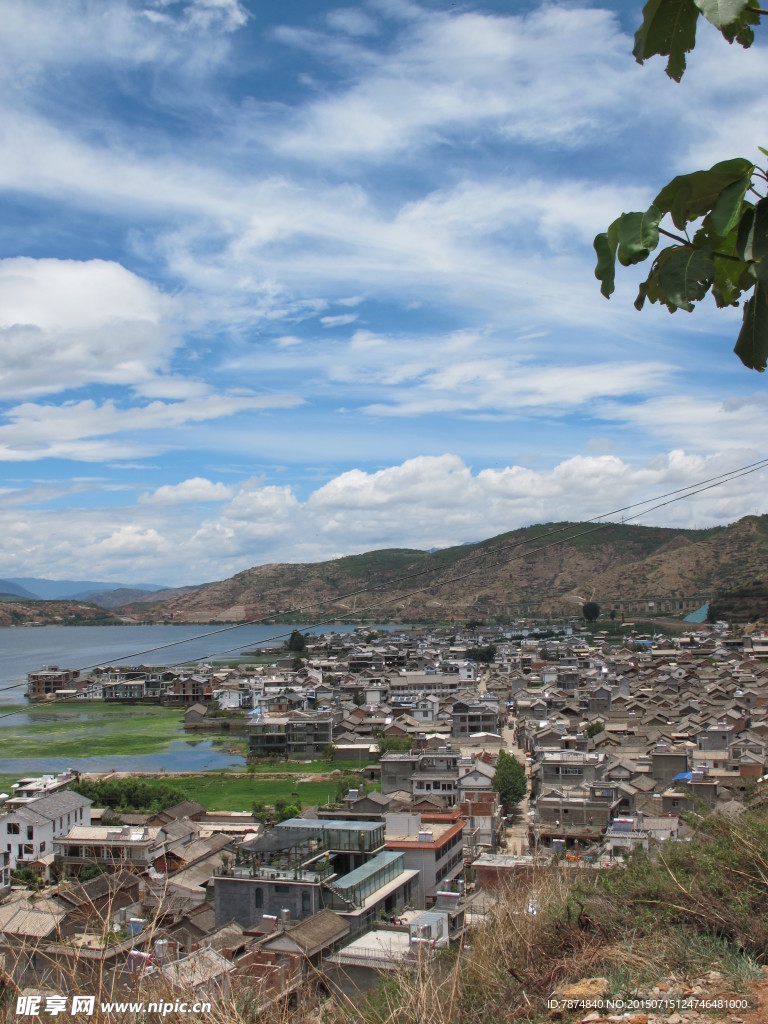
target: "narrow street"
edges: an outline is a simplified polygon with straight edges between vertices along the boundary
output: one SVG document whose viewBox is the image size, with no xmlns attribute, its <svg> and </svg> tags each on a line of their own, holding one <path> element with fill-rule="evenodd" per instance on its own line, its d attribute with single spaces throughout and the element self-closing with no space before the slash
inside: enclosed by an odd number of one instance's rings
<svg viewBox="0 0 768 1024">
<path fill-rule="evenodd" d="M 528 823 L 529 799 L 527 792 L 525 797 L 518 806 L 515 813 L 514 823 L 506 828 L 501 842 L 500 851 L 512 855 L 520 855 L 529 853 Z M 505 724 L 502 731 L 504 749 L 518 758 L 522 764 L 525 764 L 525 754 L 523 750 L 515 746 L 513 738 L 514 729 Z"/>
</svg>

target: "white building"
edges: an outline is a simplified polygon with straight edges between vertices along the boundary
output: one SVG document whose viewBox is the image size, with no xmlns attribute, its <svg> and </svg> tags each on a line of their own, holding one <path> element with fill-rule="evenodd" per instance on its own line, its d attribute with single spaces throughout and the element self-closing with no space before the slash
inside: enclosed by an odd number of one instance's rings
<svg viewBox="0 0 768 1024">
<path fill-rule="evenodd" d="M 0 849 L 5 849 L 9 856 L 10 869 L 27 866 L 52 853 L 54 839 L 65 834 L 75 825 L 90 825 L 90 814 L 91 800 L 69 790 L 15 804 L 0 817 Z"/>
</svg>

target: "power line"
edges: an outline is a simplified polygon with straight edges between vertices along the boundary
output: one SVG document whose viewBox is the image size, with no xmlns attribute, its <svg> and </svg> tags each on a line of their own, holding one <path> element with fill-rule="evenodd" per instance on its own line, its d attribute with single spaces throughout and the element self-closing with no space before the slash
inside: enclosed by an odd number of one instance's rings
<svg viewBox="0 0 768 1024">
<path fill-rule="evenodd" d="M 600 522 L 608 517 L 647 505 L 644 509 L 624 518 L 623 522 L 632 521 L 659 509 L 749 475 L 768 467 L 768 457 L 736 469 L 594 517 L 586 522 L 595 524 L 591 528 L 545 544 L 511 558 L 498 558 L 454 576 L 415 589 L 405 594 L 397 595 L 367 610 L 376 611 L 398 601 L 406 600 L 427 590 L 439 588 L 468 578 L 493 566 L 512 563 L 554 546 L 602 531 L 616 524 L 609 522 Z M 122 661 L 212 636 L 262 622 L 272 616 L 264 616 L 130 654 L 113 660 Z M 363 594 L 376 592 L 439 570 L 440 566 L 434 566 L 379 584 L 363 587 L 334 599 L 333 604 Z M 512 550 L 538 540 L 557 536 L 570 529 L 570 523 L 530 539 L 523 539 L 511 542 L 506 546 Z M 293 629 L 253 642 L 258 646 L 289 637 Z M 316 621 L 304 628 L 310 629 L 334 623 L 336 615 Z M 283 614 L 296 614 L 317 606 L 318 601 L 289 610 Z M 47 701 L 40 707 L 47 707 L 54 703 L 69 702 L 78 698 L 65 697 Z M 0 715 L 0 720 L 32 709 L 25 707 L 15 711 Z M 80 669 L 86 671 L 103 666 L 103 661 Z M 219 652 L 217 657 L 240 649 L 243 645 Z"/>
<path fill-rule="evenodd" d="M 704 485 L 718 486 L 768 466 L 768 457 L 734 470 L 637 502 L 621 507 L 586 520 L 587 523 L 596 523 L 602 520 L 653 502 L 679 495 L 678 500 L 699 493 L 699 489 L 710 489 Z M 117 662 L 140 657 L 197 640 L 207 638 L 240 629 L 247 625 L 262 624 L 273 617 L 275 612 L 212 630 L 179 640 L 159 645 L 117 658 L 112 661 Z M 335 604 L 363 595 L 392 587 L 440 570 L 441 565 L 433 565 L 401 576 L 396 579 L 358 588 L 334 598 L 330 603 Z M 572 528 L 569 523 L 532 538 L 506 542 L 504 546 L 508 551 L 542 539 L 557 536 Z M 298 615 L 319 606 L 317 600 L 283 611 L 284 615 Z M 262 644 L 289 636 L 290 631 L 258 642 Z M 673 502 L 665 502 L 629 518 L 630 520 Z M 104 661 L 81 667 L 82 672 L 104 666 Z M 333 619 L 312 624 L 313 626 L 329 624 Z"/>
</svg>

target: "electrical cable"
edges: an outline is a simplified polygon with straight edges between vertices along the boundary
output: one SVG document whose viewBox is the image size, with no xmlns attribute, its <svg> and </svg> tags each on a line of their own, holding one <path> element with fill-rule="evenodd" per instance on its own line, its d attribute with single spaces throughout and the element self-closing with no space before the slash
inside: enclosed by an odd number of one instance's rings
<svg viewBox="0 0 768 1024">
<path fill-rule="evenodd" d="M 586 522 L 596 524 L 589 529 L 540 546 L 512 558 L 498 558 L 462 573 L 393 597 L 366 611 L 376 611 L 397 601 L 406 600 L 427 590 L 436 589 L 463 580 L 500 564 L 509 564 L 555 546 L 607 529 L 617 524 L 598 520 L 646 505 L 651 506 L 624 518 L 623 522 L 632 521 L 659 509 L 752 474 L 768 466 L 767 458 L 642 501 L 594 517 Z M 271 615 L 253 619 L 124 656 L 112 661 L 122 661 L 226 632 L 261 622 Z M 376 592 L 440 569 L 436 566 L 368 587 L 363 587 L 334 599 L 333 604 L 363 594 Z M 508 547 L 512 549 L 560 534 L 571 527 L 567 525 L 534 537 L 512 542 Z M 255 647 L 291 636 L 293 629 L 255 642 Z M 310 629 L 334 623 L 337 615 L 317 621 L 304 628 Z M 318 601 L 288 611 L 283 614 L 296 614 L 316 606 Z M 44 702 L 40 707 L 47 707 L 54 703 L 68 702 L 79 699 L 67 697 Z M 0 715 L 0 720 L 31 709 L 24 707 L 12 712 Z M 86 671 L 104 666 L 103 661 L 80 669 Z M 242 645 L 220 652 L 217 657 L 240 649 Z M 17 689 L 16 685 L 4 689 Z"/>
</svg>

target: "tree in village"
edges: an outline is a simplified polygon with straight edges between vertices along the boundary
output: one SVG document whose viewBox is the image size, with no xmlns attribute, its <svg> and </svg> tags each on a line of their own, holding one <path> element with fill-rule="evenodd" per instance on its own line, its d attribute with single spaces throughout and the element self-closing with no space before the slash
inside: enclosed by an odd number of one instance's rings
<svg viewBox="0 0 768 1024">
<path fill-rule="evenodd" d="M 586 621 L 593 624 L 598 618 L 600 614 L 600 607 L 595 601 L 588 601 L 582 607 L 582 614 Z"/>
<path fill-rule="evenodd" d="M 299 630 L 293 630 L 286 644 L 288 650 L 292 652 L 303 652 L 306 648 L 306 643 L 305 638 Z"/>
<path fill-rule="evenodd" d="M 768 358 L 768 180 L 765 168 L 744 156 L 715 163 L 710 169 L 679 175 L 662 188 L 646 211 L 624 213 L 593 241 L 597 257 L 595 275 L 601 282 L 601 293 L 608 299 L 615 289 L 615 263 L 628 266 L 645 261 L 657 248 L 662 238 L 671 242 L 656 255 L 646 280 L 640 284 L 635 306 L 639 311 L 646 301 L 665 305 L 672 314 L 680 308 L 688 312 L 711 291 L 717 307 L 738 306 L 742 296 L 749 296 L 744 303 L 743 322 L 734 350 L 746 367 L 764 372 Z M 755 38 L 753 29 L 767 13 L 756 0 L 649 0 L 643 10 L 643 21 L 635 36 L 634 55 L 639 64 L 654 55 L 668 56 L 667 75 L 679 83 L 686 69 L 686 55 L 693 50 L 700 15 L 717 28 L 728 42 L 749 47 Z M 767 158 L 768 150 L 758 147 Z"/>
<path fill-rule="evenodd" d="M 516 758 L 500 749 L 497 760 L 496 769 L 493 779 L 493 788 L 499 795 L 500 801 L 504 806 L 507 812 L 511 811 L 525 796 L 527 792 L 527 782 L 524 768 Z"/>
</svg>

